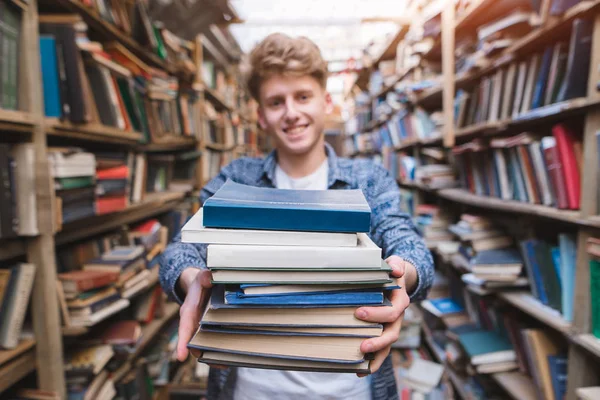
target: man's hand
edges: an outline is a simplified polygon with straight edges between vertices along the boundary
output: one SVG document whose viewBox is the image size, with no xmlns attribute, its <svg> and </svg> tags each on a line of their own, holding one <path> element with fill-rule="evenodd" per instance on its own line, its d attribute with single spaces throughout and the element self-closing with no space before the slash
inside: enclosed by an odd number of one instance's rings
<svg viewBox="0 0 600 400">
<path fill-rule="evenodd" d="M 407 290 L 412 291 L 416 285 L 417 279 L 416 269 L 413 265 L 403 260 L 397 256 L 391 256 L 385 260 L 392 268 L 392 276 L 396 278 L 401 289 L 396 289 L 391 291 L 390 300 L 393 307 L 362 307 L 357 309 L 355 314 L 357 318 L 371 322 L 384 324 L 383 332 L 381 336 L 367 339 L 361 343 L 361 352 L 366 353 L 375 353 L 375 358 L 371 361 L 370 365 L 372 373 L 377 371 L 381 366 L 391 349 L 391 345 L 398 339 L 405 310 L 408 306 L 410 302 Z M 365 374 L 358 374 L 361 378 Z"/>
<path fill-rule="evenodd" d="M 180 309 L 180 319 L 178 332 L 177 357 L 178 361 L 185 361 L 188 355 L 187 345 L 197 330 L 205 306 L 209 297 L 212 286 L 212 275 L 210 271 L 201 269 L 191 268 L 184 270 L 179 279 L 179 284 L 181 288 L 186 294 L 185 299 Z"/>
</svg>

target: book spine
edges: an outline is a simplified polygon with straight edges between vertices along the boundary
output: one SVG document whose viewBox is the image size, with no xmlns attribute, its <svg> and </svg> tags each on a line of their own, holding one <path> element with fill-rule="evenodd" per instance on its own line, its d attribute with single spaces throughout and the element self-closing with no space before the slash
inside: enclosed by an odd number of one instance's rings
<svg viewBox="0 0 600 400">
<path fill-rule="evenodd" d="M 35 273 L 35 266 L 31 264 L 20 264 L 18 267 L 17 277 L 8 315 L 5 315 L 0 332 L 0 346 L 6 349 L 15 348 L 18 344 L 20 334 L 27 309 L 33 284 Z"/>
</svg>

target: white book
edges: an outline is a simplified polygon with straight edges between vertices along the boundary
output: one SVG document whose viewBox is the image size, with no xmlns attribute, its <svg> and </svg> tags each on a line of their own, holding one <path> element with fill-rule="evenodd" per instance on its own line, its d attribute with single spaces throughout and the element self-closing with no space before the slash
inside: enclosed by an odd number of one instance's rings
<svg viewBox="0 0 600 400">
<path fill-rule="evenodd" d="M 183 226 L 181 233 L 182 234 L 181 241 L 187 243 L 228 244 L 246 245 L 301 246 L 332 247 L 355 247 L 357 244 L 357 235 L 353 233 L 306 232 L 300 231 L 284 231 L 262 230 L 208 228 L 203 226 L 203 212 L 202 208 Z"/>
<path fill-rule="evenodd" d="M 208 246 L 207 264 L 209 268 L 312 268 L 318 267 L 331 268 L 366 268 L 381 269 L 381 249 L 364 233 L 358 233 L 358 244 L 354 247 L 291 246 L 261 246 L 239 245 L 224 245 L 214 244 Z"/>
<path fill-rule="evenodd" d="M 89 327 L 93 326 L 107 318 L 128 307 L 131 302 L 127 299 L 120 299 L 109 306 L 100 310 L 92 315 L 81 318 L 72 318 L 72 326 L 82 326 Z"/>
</svg>

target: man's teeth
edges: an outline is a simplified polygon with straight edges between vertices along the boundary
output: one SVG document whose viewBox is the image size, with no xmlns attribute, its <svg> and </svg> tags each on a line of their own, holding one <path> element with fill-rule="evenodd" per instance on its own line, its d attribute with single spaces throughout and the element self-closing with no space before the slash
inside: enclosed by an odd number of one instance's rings
<svg viewBox="0 0 600 400">
<path fill-rule="evenodd" d="M 298 126 L 291 128 L 286 129 L 286 133 L 291 134 L 299 133 L 300 132 L 304 130 L 307 126 L 308 125 L 300 125 L 302 126 Z"/>
</svg>

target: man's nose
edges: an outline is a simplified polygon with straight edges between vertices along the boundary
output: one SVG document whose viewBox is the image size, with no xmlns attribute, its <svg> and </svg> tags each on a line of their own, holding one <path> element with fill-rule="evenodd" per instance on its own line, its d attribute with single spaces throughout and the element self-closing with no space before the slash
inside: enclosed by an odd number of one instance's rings
<svg viewBox="0 0 600 400">
<path fill-rule="evenodd" d="M 288 120 L 294 120 L 298 118 L 299 117 L 299 113 L 295 103 L 293 99 L 289 99 L 287 100 L 286 101 L 285 114 L 285 118 Z"/>
</svg>

